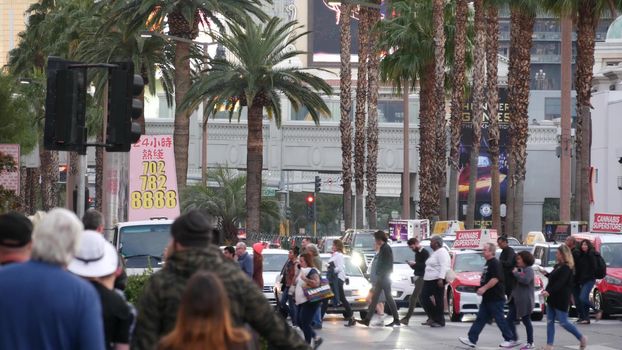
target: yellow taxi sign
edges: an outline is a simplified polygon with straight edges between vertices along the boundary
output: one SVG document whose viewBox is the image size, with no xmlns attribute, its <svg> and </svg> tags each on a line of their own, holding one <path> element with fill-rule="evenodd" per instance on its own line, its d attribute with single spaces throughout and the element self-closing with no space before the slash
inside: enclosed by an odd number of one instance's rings
<svg viewBox="0 0 622 350">
<path fill-rule="evenodd" d="M 454 235 L 456 231 L 465 230 L 464 222 L 455 220 L 450 220 L 446 221 L 439 221 L 435 222 L 432 234 L 435 235 Z"/>
<path fill-rule="evenodd" d="M 527 235 L 523 243 L 523 244 L 528 245 L 534 245 L 535 243 L 539 243 L 546 242 L 546 240 L 543 233 L 539 231 L 530 231 Z"/>
</svg>

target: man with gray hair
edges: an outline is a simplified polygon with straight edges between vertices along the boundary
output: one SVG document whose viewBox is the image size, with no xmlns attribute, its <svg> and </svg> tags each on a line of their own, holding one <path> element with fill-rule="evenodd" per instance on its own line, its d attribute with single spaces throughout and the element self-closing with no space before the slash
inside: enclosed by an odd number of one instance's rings
<svg viewBox="0 0 622 350">
<path fill-rule="evenodd" d="M 241 269 L 252 279 L 254 270 L 253 269 L 253 260 L 251 255 L 247 251 L 247 245 L 243 242 L 238 242 L 236 245 L 236 255 Z"/>
<path fill-rule="evenodd" d="M 421 324 L 433 327 L 445 327 L 444 305 L 445 276 L 450 267 L 451 259 L 448 252 L 443 246 L 443 241 L 440 236 L 436 235 L 431 237 L 430 242 L 430 246 L 433 252 L 427 260 L 423 279 L 424 283 L 420 301 L 429 319 Z"/>
<path fill-rule="evenodd" d="M 512 348 L 519 344 L 511 338 L 514 337 L 507 322 L 514 322 L 514 320 L 506 320 L 504 316 L 505 293 L 503 268 L 499 260 L 495 257 L 496 251 L 496 247 L 494 243 L 486 243 L 484 247 L 483 253 L 486 263 L 482 272 L 480 282 L 480 286 L 477 290 L 477 294 L 482 297 L 477 316 L 468 333 L 468 337 L 460 337 L 458 341 L 472 348 L 475 348 L 480 334 L 488 321 L 493 317 L 502 334 L 504 341 L 498 346 L 504 348 Z"/>
<path fill-rule="evenodd" d="M 5 317 L 0 317 L 0 349 L 104 349 L 104 339 L 102 319 L 102 311 L 97 293 L 91 284 L 65 270 L 76 251 L 83 228 L 82 224 L 74 214 L 66 209 L 57 208 L 50 211 L 34 229 L 31 260 L 21 264 L 13 264 L 0 270 L 0 309 Z"/>
<path fill-rule="evenodd" d="M 104 228 L 104 219 L 102 213 L 95 209 L 91 208 L 91 209 L 86 210 L 82 218 L 82 222 L 84 226 L 84 230 L 90 230 L 98 232 L 103 234 Z"/>
</svg>

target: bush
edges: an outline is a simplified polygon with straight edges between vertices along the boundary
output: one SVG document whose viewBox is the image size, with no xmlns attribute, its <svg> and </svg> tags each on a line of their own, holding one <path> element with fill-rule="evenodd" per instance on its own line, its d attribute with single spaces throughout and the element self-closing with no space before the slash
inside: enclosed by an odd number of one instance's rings
<svg viewBox="0 0 622 350">
<path fill-rule="evenodd" d="M 153 272 L 150 268 L 139 275 L 134 275 L 128 276 L 127 281 L 126 288 L 124 292 L 128 302 L 129 302 L 135 305 L 142 293 L 144 286 L 151 276 Z"/>
</svg>

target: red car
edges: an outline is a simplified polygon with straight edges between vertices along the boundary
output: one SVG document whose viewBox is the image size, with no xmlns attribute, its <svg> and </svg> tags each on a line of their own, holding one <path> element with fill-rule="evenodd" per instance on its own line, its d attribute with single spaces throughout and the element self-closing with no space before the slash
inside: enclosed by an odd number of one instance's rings
<svg viewBox="0 0 622 350">
<path fill-rule="evenodd" d="M 486 262 L 482 251 L 474 250 L 456 250 L 450 252 L 451 256 L 451 267 L 456 274 L 455 280 L 447 286 L 446 297 L 450 320 L 454 322 L 461 322 L 463 314 L 477 314 L 480 302 L 482 297 L 475 294 L 480 285 L 481 274 Z M 532 315 L 532 319 L 537 321 L 542 320 L 544 313 L 544 305 L 540 293 L 543 287 L 542 281 L 536 275 L 535 286 L 535 301 L 536 301 Z"/>
</svg>

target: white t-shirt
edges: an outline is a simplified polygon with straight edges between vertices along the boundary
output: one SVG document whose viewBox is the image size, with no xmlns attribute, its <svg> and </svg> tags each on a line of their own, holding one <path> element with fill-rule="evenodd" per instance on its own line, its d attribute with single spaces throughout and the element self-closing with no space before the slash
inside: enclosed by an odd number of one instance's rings
<svg viewBox="0 0 622 350">
<path fill-rule="evenodd" d="M 341 252 L 337 251 L 336 253 L 335 251 L 329 260 L 329 263 L 333 262 L 335 266 L 335 273 L 337 273 L 339 279 L 345 282 L 346 278 L 345 266 L 345 262 L 343 254 Z"/>
<path fill-rule="evenodd" d="M 304 296 L 303 286 L 305 286 L 305 282 L 302 280 L 301 276 L 308 276 L 308 275 L 312 268 L 307 267 L 305 268 L 301 268 L 301 269 L 296 279 L 295 296 L 294 294 L 295 298 L 296 305 L 299 305 L 304 303 L 308 301 L 305 295 Z M 317 269 L 313 268 L 314 269 L 315 269 L 317 273 Z"/>
<path fill-rule="evenodd" d="M 445 248 L 441 247 L 432 253 L 425 263 L 426 265 L 424 277 L 424 280 L 427 281 L 440 279 L 444 279 L 448 270 L 450 269 L 451 259 L 449 253 Z"/>
</svg>

